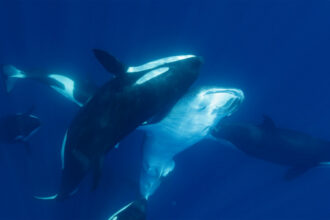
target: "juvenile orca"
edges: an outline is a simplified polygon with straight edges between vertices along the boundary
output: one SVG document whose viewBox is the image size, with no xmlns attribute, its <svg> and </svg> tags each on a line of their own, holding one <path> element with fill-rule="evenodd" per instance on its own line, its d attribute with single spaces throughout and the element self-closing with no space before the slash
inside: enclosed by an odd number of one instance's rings
<svg viewBox="0 0 330 220">
<path fill-rule="evenodd" d="M 98 88 L 89 81 L 78 79 L 79 78 L 69 75 L 71 74 L 55 73 L 50 73 L 46 71 L 34 71 L 28 72 L 21 70 L 16 67 L 12 65 L 3 65 L 1 73 L 4 87 L 9 94 L 13 89 L 17 80 L 21 79 L 28 79 L 40 82 L 48 86 L 67 98 L 73 102 L 81 107 L 89 101 L 94 94 L 97 89 Z"/>
<path fill-rule="evenodd" d="M 37 132 L 40 127 L 41 123 L 40 124 L 40 119 L 34 115 L 32 115 L 32 109 L 24 113 L 19 113 L 11 115 L 4 116 L 0 118 L 0 143 L 4 144 L 8 144 L 23 143 L 27 148 L 28 146 L 28 141 L 31 136 L 35 133 Z M 29 151 L 28 147 L 27 150 Z"/>
<path fill-rule="evenodd" d="M 325 165 L 330 162 L 330 142 L 316 138 L 304 133 L 292 130 L 280 128 L 277 127 L 271 118 L 264 116 L 264 121 L 260 125 L 248 124 L 228 123 L 222 122 L 212 131 L 212 135 L 217 138 L 224 139 L 230 142 L 240 150 L 250 156 L 274 163 L 290 167 L 285 176 L 286 179 L 291 179 L 302 174 L 311 168 L 321 165 Z"/>
<path fill-rule="evenodd" d="M 143 147 L 143 165 L 140 177 L 140 193 L 142 198 L 130 203 L 122 208 L 108 219 L 110 220 L 119 219 L 130 219 L 139 220 L 146 219 L 146 212 L 147 200 L 155 191 L 159 186 L 163 178 L 169 174 L 174 169 L 175 165 L 173 158 L 179 153 L 192 146 L 203 139 L 209 137 L 209 133 L 213 126 L 217 124 L 221 118 L 229 116 L 236 111 L 244 99 L 244 95 L 242 91 L 238 89 L 230 89 L 214 87 L 212 88 L 204 88 L 192 90 L 179 100 L 164 119 L 157 123 L 143 126 L 139 129 L 146 131 L 146 136 Z M 136 206 L 140 209 L 135 208 Z"/>
<path fill-rule="evenodd" d="M 165 58 L 150 62 L 140 66 L 132 67 L 127 67 L 109 54 L 100 50 L 94 50 L 94 54 L 101 64 L 109 71 L 115 75 L 114 79 L 107 83 L 96 92 L 86 105 L 82 107 L 72 122 L 64 137 L 61 154 L 62 158 L 62 178 L 59 193 L 53 196 L 47 197 L 36 197 L 43 199 L 63 199 L 73 194 L 78 188 L 79 184 L 89 171 L 93 170 L 95 175 L 94 180 L 94 186 L 97 184 L 104 155 L 110 150 L 124 137 L 141 124 L 151 119 L 158 114 L 163 115 L 181 98 L 197 78 L 201 64 L 201 59 L 193 55 L 184 55 Z"/>
</svg>

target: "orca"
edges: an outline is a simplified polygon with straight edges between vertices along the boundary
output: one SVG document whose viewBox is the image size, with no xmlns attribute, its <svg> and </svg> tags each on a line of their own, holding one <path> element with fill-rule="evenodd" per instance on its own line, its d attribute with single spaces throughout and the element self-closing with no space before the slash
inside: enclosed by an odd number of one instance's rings
<svg viewBox="0 0 330 220">
<path fill-rule="evenodd" d="M 97 87 L 90 82 L 86 80 L 82 80 L 67 73 L 63 73 L 49 72 L 45 70 L 41 71 L 24 71 L 12 65 L 3 65 L 1 73 L 4 87 L 9 94 L 13 89 L 17 81 L 21 79 L 28 79 L 36 81 L 46 85 L 53 89 L 70 100 L 76 104 L 81 107 L 89 101 L 94 94 L 97 89 Z"/>
<path fill-rule="evenodd" d="M 223 88 L 217 87 L 204 88 L 196 89 L 191 92 L 186 94 L 171 110 L 166 117 L 157 123 L 139 127 L 146 132 L 146 136 L 143 147 L 143 166 L 140 178 L 140 192 L 144 199 L 148 199 L 155 191 L 159 186 L 163 177 L 167 176 L 174 169 L 175 165 L 173 158 L 179 153 L 194 145 L 203 139 L 210 137 L 210 130 L 219 122 L 221 118 L 230 116 L 240 105 L 244 99 L 244 95 L 242 91 L 238 89 Z"/>
<path fill-rule="evenodd" d="M 285 179 L 290 180 L 301 175 L 311 168 L 321 165 L 328 165 L 330 161 L 330 142 L 322 139 L 316 138 L 302 132 L 282 128 L 278 128 L 270 117 L 264 115 L 264 121 L 260 124 L 244 123 L 222 122 L 212 130 L 212 134 L 215 138 L 227 140 L 238 149 L 250 156 L 266 161 L 285 166 L 289 168 L 284 177 Z"/>
<path fill-rule="evenodd" d="M 41 125 L 40 119 L 36 116 L 32 114 L 32 108 L 24 113 L 11 114 L 0 118 L 0 143 L 5 144 L 10 144 L 21 143 L 27 147 L 27 151 L 29 151 L 29 145 L 28 141 L 30 137 L 34 135 L 39 129 Z"/>
<path fill-rule="evenodd" d="M 237 89 L 214 87 L 202 87 L 204 88 L 193 89 L 180 99 L 165 117 L 157 123 L 142 126 L 138 128 L 146 132 L 143 148 L 143 164 L 140 176 L 140 190 L 141 198 L 130 203 L 122 208 L 108 219 L 110 220 L 119 219 L 127 219 L 142 220 L 146 219 L 146 207 L 148 199 L 160 185 L 161 181 L 174 169 L 175 163 L 173 159 L 176 155 L 205 138 L 212 138 L 210 131 L 223 117 L 227 117 L 236 111 L 244 99 L 244 94 L 241 90 Z M 139 204 L 138 213 L 134 204 Z"/>
<path fill-rule="evenodd" d="M 41 199 L 64 199 L 76 192 L 80 183 L 89 171 L 94 171 L 94 180 L 93 189 L 97 185 L 101 170 L 102 162 L 105 154 L 117 145 L 121 139 L 145 122 L 155 123 L 163 117 L 179 99 L 183 96 L 198 77 L 202 61 L 200 57 L 193 55 L 184 55 L 169 57 L 149 62 L 140 66 L 128 67 L 111 55 L 104 51 L 94 49 L 94 55 L 107 71 L 111 72 L 115 77 L 95 92 L 87 103 L 83 105 L 78 113 L 73 120 L 66 133 L 63 141 L 61 153 L 62 161 L 62 176 L 60 188 L 58 194 L 47 197 L 35 197 Z"/>
</svg>

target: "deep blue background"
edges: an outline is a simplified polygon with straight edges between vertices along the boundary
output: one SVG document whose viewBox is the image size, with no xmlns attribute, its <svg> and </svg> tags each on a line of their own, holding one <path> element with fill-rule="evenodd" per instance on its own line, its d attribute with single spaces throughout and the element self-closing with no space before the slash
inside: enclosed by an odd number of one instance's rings
<svg viewBox="0 0 330 220">
<path fill-rule="evenodd" d="M 128 64 L 137 65 L 150 60 L 170 55 L 191 53 L 203 56 L 205 61 L 197 84 L 202 84 L 241 88 L 245 92 L 246 100 L 240 109 L 233 117 L 237 120 L 259 122 L 262 114 L 269 114 L 279 126 L 303 131 L 312 135 L 330 140 L 330 66 L 330 1 L 273 0 L 243 1 L 232 0 L 210 1 L 193 0 L 187 1 L 169 0 L 165 1 L 137 0 L 108 1 L 104 0 L 0 0 L 0 63 L 14 64 L 23 69 L 42 68 L 72 72 L 89 78 L 99 85 L 111 78 L 93 58 L 91 48 L 106 49 Z M 282 181 L 285 168 L 250 158 L 239 152 L 210 141 L 204 141 L 176 157 L 177 166 L 149 201 L 148 219 L 330 219 L 330 168 L 316 168 L 291 182 Z M 33 104 L 36 108 L 35 113 L 42 119 L 43 127 L 31 140 L 32 152 L 29 156 L 20 145 L 0 147 L 0 219 L 106 219 L 116 210 L 136 196 L 141 158 L 141 133 L 135 132 L 124 140 L 120 148 L 107 156 L 99 189 L 90 193 L 90 178 L 86 179 L 76 196 L 63 202 L 34 200 L 32 195 L 48 195 L 57 191 L 60 179 L 60 147 L 65 130 L 78 110 L 76 106 L 54 92 L 34 82 L 20 82 L 11 96 L 0 93 L 1 115 L 26 110 Z"/>
</svg>

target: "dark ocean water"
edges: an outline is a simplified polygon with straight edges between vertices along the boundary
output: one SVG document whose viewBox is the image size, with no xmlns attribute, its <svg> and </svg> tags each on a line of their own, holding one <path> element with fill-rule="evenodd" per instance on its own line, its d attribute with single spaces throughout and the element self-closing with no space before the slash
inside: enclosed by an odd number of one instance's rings
<svg viewBox="0 0 330 220">
<path fill-rule="evenodd" d="M 204 57 L 204 63 L 197 85 L 212 85 L 241 88 L 247 98 L 233 118 L 238 121 L 260 122 L 262 114 L 270 115 L 278 126 L 302 131 L 318 137 L 330 140 L 330 51 L 330 0 L 310 1 L 289 0 L 251 1 L 238 0 L 208 1 L 193 0 L 189 1 L 114 0 L 0 0 L 0 63 L 14 64 L 22 68 L 35 68 L 66 71 L 87 77 L 100 86 L 111 78 L 94 59 L 91 49 L 100 48 L 109 51 L 127 63 L 137 65 L 156 58 L 179 54 L 193 53 Z M 141 162 L 141 132 L 135 132 L 125 139 L 119 149 L 109 153 L 106 158 L 100 185 L 96 191 L 90 192 L 91 177 L 82 183 L 79 193 L 64 202 L 35 200 L 32 195 L 56 193 L 60 182 L 60 150 L 64 133 L 79 108 L 43 85 L 32 82 L 21 82 L 10 96 L 0 92 L 1 115 L 27 110 L 31 105 L 35 105 L 35 112 L 42 120 L 42 128 L 31 140 L 32 151 L 30 155 L 19 145 L 3 145 L 0 149 L 0 219 L 106 219 L 118 209 L 138 195 L 138 181 Z M 176 169 L 167 177 L 154 195 L 150 198 L 147 219 L 330 219 L 330 168 L 323 167 L 312 169 L 304 175 L 290 182 L 284 181 L 283 176 L 286 168 L 248 157 L 242 153 L 207 140 L 200 143 L 176 157 Z"/>
</svg>

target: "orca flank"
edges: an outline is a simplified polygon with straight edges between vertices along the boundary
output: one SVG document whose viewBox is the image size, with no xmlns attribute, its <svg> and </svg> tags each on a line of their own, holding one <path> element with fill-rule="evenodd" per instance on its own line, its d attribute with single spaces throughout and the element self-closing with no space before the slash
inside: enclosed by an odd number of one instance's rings
<svg viewBox="0 0 330 220">
<path fill-rule="evenodd" d="M 189 88 L 198 77 L 201 64 L 200 58 L 192 55 L 183 59 L 165 60 L 166 61 L 133 73 L 127 71 L 126 65 L 122 64 L 115 58 L 111 55 L 101 50 L 94 50 L 95 56 L 107 71 L 113 71 L 115 77 L 95 92 L 86 104 L 84 104 L 72 122 L 63 141 L 62 152 L 63 166 L 61 183 L 59 192 L 54 196 L 44 198 L 47 199 L 63 199 L 73 194 L 78 188 L 80 183 L 89 171 L 94 172 L 94 187 L 96 186 L 100 176 L 104 155 L 118 144 L 124 137 L 146 121 L 159 114 L 163 117 L 168 110 L 187 92 Z"/>
</svg>

